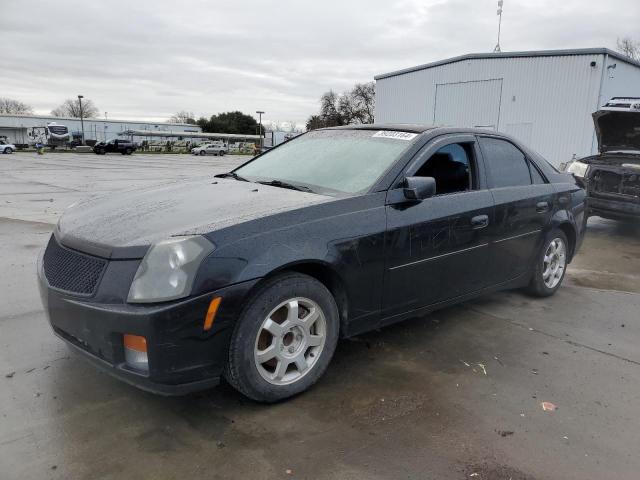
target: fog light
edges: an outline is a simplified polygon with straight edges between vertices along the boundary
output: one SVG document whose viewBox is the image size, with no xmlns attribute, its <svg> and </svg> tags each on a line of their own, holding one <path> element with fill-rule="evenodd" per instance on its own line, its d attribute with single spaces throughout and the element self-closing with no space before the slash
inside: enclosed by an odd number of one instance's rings
<svg viewBox="0 0 640 480">
<path fill-rule="evenodd" d="M 145 337 L 126 334 L 124 336 L 124 345 L 125 361 L 127 365 L 137 370 L 148 372 L 149 368 L 148 366 L 147 343 Z"/>
</svg>

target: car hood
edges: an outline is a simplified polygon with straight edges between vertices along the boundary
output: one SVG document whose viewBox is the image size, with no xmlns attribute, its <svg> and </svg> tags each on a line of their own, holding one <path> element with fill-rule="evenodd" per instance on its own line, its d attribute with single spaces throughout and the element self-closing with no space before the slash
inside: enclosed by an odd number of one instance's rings
<svg viewBox="0 0 640 480">
<path fill-rule="evenodd" d="M 593 114 L 593 118 L 600 152 L 602 153 L 612 151 L 640 151 L 640 112 L 626 111 L 598 111 Z"/>
<path fill-rule="evenodd" d="M 208 233 L 237 224 L 274 214 L 334 200 L 332 197 L 229 179 L 210 178 L 206 180 L 175 182 L 141 190 L 122 192 L 96 198 L 76 204 L 66 210 L 59 222 L 55 233 L 59 240 L 68 247 L 107 258 L 138 258 L 144 255 L 149 245 L 173 236 Z"/>
</svg>

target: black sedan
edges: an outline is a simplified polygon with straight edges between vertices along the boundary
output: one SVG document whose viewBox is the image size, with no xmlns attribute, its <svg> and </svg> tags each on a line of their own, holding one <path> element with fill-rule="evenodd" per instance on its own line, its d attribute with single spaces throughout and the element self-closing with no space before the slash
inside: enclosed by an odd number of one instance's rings
<svg viewBox="0 0 640 480">
<path fill-rule="evenodd" d="M 410 125 L 370 125 L 312 131 L 256 157 L 230 173 L 190 182 L 176 182 L 87 201 L 66 210 L 39 261 L 40 292 L 54 332 L 93 362 L 123 380 L 144 389 L 162 394 L 180 394 L 211 387 L 223 377 L 247 397 L 268 403 L 308 390 L 326 371 L 340 337 L 348 337 L 496 290 L 523 287 L 536 296 L 551 296 L 561 285 L 567 265 L 578 250 L 584 233 L 585 194 L 571 175 L 558 173 L 547 161 L 509 137 L 482 130 L 439 128 Z"/>
</svg>

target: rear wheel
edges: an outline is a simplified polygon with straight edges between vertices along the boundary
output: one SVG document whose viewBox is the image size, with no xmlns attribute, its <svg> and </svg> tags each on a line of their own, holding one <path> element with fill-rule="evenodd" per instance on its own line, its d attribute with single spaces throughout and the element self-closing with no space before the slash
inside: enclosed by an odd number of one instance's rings
<svg viewBox="0 0 640 480">
<path fill-rule="evenodd" d="M 127 148 L 125 151 L 126 156 L 127 155 L 131 155 L 133 151 L 131 148 Z"/>
<path fill-rule="evenodd" d="M 528 287 L 528 291 L 533 295 L 541 297 L 551 296 L 555 293 L 562 283 L 566 272 L 568 258 L 569 246 L 566 235 L 559 229 L 553 229 L 547 236 L 540 252 L 536 258 L 533 276 Z"/>
<path fill-rule="evenodd" d="M 336 348 L 339 330 L 339 314 L 334 298 L 322 283 L 306 275 L 292 273 L 277 276 L 267 282 L 251 299 L 237 323 L 231 341 L 228 364 L 225 375 L 230 384 L 246 396 L 260 402 L 276 402 L 300 393 L 311 387 L 324 373 Z"/>
<path fill-rule="evenodd" d="M 220 151 L 219 154 L 219 156 L 224 156 L 225 154 L 225 152 L 224 151 Z"/>
</svg>

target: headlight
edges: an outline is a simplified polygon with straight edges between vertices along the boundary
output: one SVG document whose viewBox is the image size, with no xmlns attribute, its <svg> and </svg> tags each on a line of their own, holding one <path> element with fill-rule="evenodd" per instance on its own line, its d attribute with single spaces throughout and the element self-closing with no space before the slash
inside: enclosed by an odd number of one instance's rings
<svg viewBox="0 0 640 480">
<path fill-rule="evenodd" d="M 202 260 L 215 249 L 214 245 L 202 236 L 190 236 L 171 239 L 157 243 L 150 248 L 143 259 L 136 273 L 129 292 L 127 301 L 131 303 L 149 303 L 173 300 L 189 296 L 196 273 Z"/>
<path fill-rule="evenodd" d="M 575 162 L 571 163 L 567 169 L 567 172 L 573 174 L 577 177 L 584 178 L 589 167 L 589 165 L 578 161 L 573 161 Z"/>
</svg>

